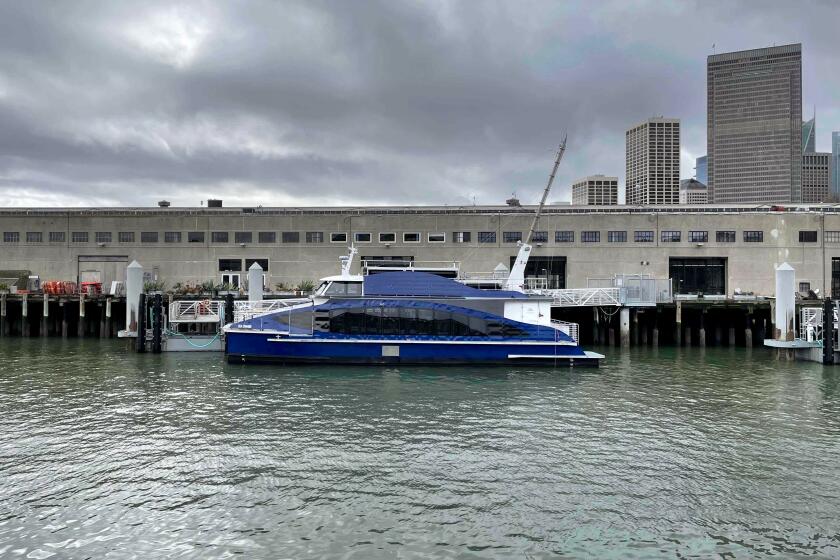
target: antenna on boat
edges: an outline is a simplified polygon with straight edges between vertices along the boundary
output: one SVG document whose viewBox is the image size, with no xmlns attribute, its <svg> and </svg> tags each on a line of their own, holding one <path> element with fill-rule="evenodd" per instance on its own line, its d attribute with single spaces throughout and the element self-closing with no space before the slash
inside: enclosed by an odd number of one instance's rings
<svg viewBox="0 0 840 560">
<path fill-rule="evenodd" d="M 512 267 L 507 281 L 505 285 L 506 290 L 524 291 L 525 278 L 525 271 L 532 246 L 530 244 L 555 177 L 557 170 L 565 152 L 567 139 L 567 134 L 565 134 L 559 146 L 554 164 L 539 205 L 536 212 L 527 236 L 525 242 L 520 245 L 519 251 Z"/>
<path fill-rule="evenodd" d="M 359 251 L 352 245 L 348 248 L 348 255 L 343 256 L 339 257 L 341 265 L 341 276 L 351 276 L 351 269 L 353 258 Z"/>
</svg>

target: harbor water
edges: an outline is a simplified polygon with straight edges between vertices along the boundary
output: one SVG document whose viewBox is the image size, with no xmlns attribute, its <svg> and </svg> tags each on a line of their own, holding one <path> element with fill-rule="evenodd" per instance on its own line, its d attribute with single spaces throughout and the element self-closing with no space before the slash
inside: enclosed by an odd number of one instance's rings
<svg viewBox="0 0 840 560">
<path fill-rule="evenodd" d="M 840 369 L 810 363 L 776 362 L 768 351 L 738 348 L 598 350 L 609 355 L 601 369 L 246 366 L 227 365 L 219 354 L 135 355 L 115 340 L 0 339 L 0 558 L 535 558 L 580 557 L 613 558 L 803 556 L 840 557 Z"/>
</svg>

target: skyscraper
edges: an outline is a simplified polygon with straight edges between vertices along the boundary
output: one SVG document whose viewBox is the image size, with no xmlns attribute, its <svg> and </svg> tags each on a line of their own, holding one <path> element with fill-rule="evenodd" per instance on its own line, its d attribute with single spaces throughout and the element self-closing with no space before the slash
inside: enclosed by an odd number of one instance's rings
<svg viewBox="0 0 840 560">
<path fill-rule="evenodd" d="M 680 119 L 656 117 L 647 120 L 633 127 L 626 132 L 626 205 L 663 205 L 679 203 L 680 154 Z"/>
<path fill-rule="evenodd" d="M 801 202 L 806 203 L 817 203 L 830 201 L 830 169 L 831 153 L 803 153 L 802 168 L 802 195 Z"/>
<path fill-rule="evenodd" d="M 830 164 L 831 176 L 831 194 L 835 200 L 840 200 L 840 132 L 834 131 L 832 134 L 832 152 Z"/>
<path fill-rule="evenodd" d="M 572 204 L 577 205 L 618 205 L 618 178 L 601 175 L 594 175 L 580 179 L 573 184 L 572 189 Z"/>
<path fill-rule="evenodd" d="M 802 128 L 802 149 L 803 153 L 816 153 L 815 144 L 815 138 L 816 134 L 815 123 L 815 117 L 807 121 L 803 121 Z"/>
<path fill-rule="evenodd" d="M 801 43 L 708 56 L 707 64 L 707 146 L 709 199 L 715 203 L 766 203 L 799 201 L 801 197 L 802 149 Z"/>
<path fill-rule="evenodd" d="M 704 155 L 696 159 L 696 165 L 695 172 L 696 180 L 706 185 L 708 184 L 708 173 L 707 156 Z"/>
</svg>

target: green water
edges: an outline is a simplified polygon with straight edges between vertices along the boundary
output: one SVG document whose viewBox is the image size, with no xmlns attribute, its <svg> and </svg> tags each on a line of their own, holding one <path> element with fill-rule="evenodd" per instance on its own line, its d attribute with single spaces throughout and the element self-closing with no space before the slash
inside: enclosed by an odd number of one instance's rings
<svg viewBox="0 0 840 560">
<path fill-rule="evenodd" d="M 126 353 L 119 342 L 1 339 L 0 358 L 0 558 L 381 558 L 732 557 L 795 556 L 840 557 L 840 369 L 805 363 L 778 363 L 761 350 L 640 350 L 624 353 L 602 348 L 609 356 L 602 369 L 230 366 L 213 354 L 138 355 Z"/>
</svg>

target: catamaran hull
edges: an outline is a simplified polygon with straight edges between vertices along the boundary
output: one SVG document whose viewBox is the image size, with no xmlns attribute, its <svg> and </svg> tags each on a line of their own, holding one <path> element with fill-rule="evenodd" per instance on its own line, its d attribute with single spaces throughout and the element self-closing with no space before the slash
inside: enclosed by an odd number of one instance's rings
<svg viewBox="0 0 840 560">
<path fill-rule="evenodd" d="M 244 333 L 228 332 L 227 337 L 227 358 L 230 363 L 308 363 L 343 364 L 506 364 L 533 364 L 583 366 L 598 366 L 603 355 L 585 351 L 576 345 L 528 342 L 435 340 L 341 340 L 304 337 L 300 338 L 268 335 L 264 333 Z"/>
</svg>

